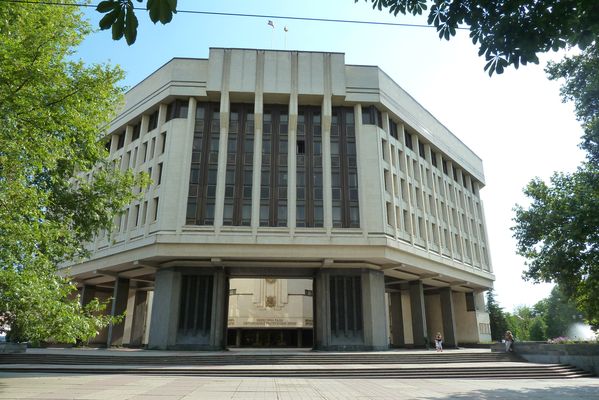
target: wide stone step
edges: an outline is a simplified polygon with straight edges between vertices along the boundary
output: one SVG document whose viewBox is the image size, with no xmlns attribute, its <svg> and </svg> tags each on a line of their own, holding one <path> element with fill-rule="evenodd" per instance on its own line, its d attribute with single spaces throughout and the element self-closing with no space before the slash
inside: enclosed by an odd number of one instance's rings
<svg viewBox="0 0 599 400">
<path fill-rule="evenodd" d="M 149 355 L 139 356 L 117 355 L 88 355 L 83 353 L 75 355 L 53 354 L 10 354 L 0 355 L 0 364 L 59 364 L 100 365 L 117 363 L 136 365 L 234 365 L 238 364 L 251 365 L 283 365 L 287 364 L 304 365 L 328 365 L 354 363 L 365 364 L 409 364 L 442 363 L 497 362 L 508 362 L 518 359 L 511 355 L 499 353 L 469 353 L 461 354 L 453 353 L 409 354 L 321 354 L 317 353 L 286 355 L 262 355 L 258 354 L 234 355 L 227 354 L 191 356 L 184 355 L 158 356 Z"/>
<path fill-rule="evenodd" d="M 472 379 L 564 379 L 592 376 L 590 374 L 570 366 L 560 365 L 542 365 L 495 367 L 411 368 L 407 367 L 399 368 L 358 368 L 354 367 L 340 368 L 294 368 L 290 366 L 286 368 L 183 368 L 177 367 L 169 368 L 136 367 L 123 365 L 119 366 L 107 366 L 92 368 L 80 365 L 63 366 L 59 365 L 47 366 L 35 365 L 5 366 L 0 367 L 0 371 L 23 372 L 65 373 L 88 374 L 124 374 L 201 376 L 210 377 L 284 377 L 307 378 L 351 378 L 358 379 L 362 378 L 391 379 L 430 379 L 434 378 L 443 379 L 457 378 Z"/>
</svg>

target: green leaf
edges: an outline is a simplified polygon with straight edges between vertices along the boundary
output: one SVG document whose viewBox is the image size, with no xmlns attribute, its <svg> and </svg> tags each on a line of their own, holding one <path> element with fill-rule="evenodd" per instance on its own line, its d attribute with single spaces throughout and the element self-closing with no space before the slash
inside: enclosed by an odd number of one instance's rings
<svg viewBox="0 0 599 400">
<path fill-rule="evenodd" d="M 123 14 L 124 13 L 119 13 L 118 17 L 112 26 L 112 36 L 113 40 L 118 40 L 122 38 L 124 34 L 125 22 L 125 18 Z"/>
<path fill-rule="evenodd" d="M 125 37 L 128 45 L 132 45 L 136 40 L 137 35 L 138 21 L 136 16 L 132 9 L 128 9 L 126 17 Z"/>
<path fill-rule="evenodd" d="M 111 12 L 107 14 L 100 20 L 99 25 L 102 31 L 110 28 L 115 22 L 117 18 L 120 13 L 120 9 L 116 8 L 111 11 Z"/>
<path fill-rule="evenodd" d="M 101 13 L 105 13 L 118 8 L 118 3 L 117 3 L 113 0 L 105 0 L 100 2 L 96 8 L 96 12 L 97 11 Z"/>
</svg>

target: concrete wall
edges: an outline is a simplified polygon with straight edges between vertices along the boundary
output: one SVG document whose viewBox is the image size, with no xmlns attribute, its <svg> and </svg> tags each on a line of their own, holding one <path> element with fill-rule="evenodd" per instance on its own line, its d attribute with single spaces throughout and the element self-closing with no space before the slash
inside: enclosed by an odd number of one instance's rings
<svg viewBox="0 0 599 400">
<path fill-rule="evenodd" d="M 467 311 L 466 304 L 465 293 L 457 292 L 453 294 L 454 304 L 454 310 L 456 318 L 457 339 L 458 343 L 479 343 L 480 339 L 479 337 L 478 326 L 476 315 L 476 311 Z"/>
<path fill-rule="evenodd" d="M 412 321 L 412 316 L 410 302 L 410 297 L 408 291 L 402 291 L 401 297 L 404 327 L 404 336 L 405 344 L 414 344 L 413 328 Z"/>
<path fill-rule="evenodd" d="M 514 352 L 520 356 L 531 362 L 557 364 L 561 363 L 565 364 L 569 364 L 585 370 L 593 372 L 595 375 L 599 375 L 599 345 L 595 344 L 556 344 L 525 342 L 515 342 L 513 345 Z"/>
<path fill-rule="evenodd" d="M 442 309 L 441 311 L 440 295 L 436 294 L 426 295 L 425 296 L 426 318 L 427 322 L 428 333 L 427 335 L 431 344 L 433 343 L 433 339 L 437 332 L 441 332 L 442 335 L 445 336 L 443 326 Z"/>
</svg>

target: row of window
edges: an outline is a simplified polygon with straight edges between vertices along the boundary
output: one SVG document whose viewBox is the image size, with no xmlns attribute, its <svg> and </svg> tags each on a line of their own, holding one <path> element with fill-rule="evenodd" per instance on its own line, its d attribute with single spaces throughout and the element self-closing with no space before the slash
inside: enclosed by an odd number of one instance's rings
<svg viewBox="0 0 599 400">
<path fill-rule="evenodd" d="M 289 118 L 286 107 L 275 105 L 264 105 L 262 131 L 259 202 L 259 226 L 288 226 L 288 153 L 290 147 L 288 133 Z M 227 151 L 223 220 L 223 225 L 247 226 L 251 223 L 254 147 L 254 117 L 252 104 L 231 104 Z M 220 116 L 218 103 L 199 103 L 196 112 L 186 222 L 193 225 L 209 225 L 214 224 L 220 127 Z M 296 162 L 296 227 L 322 227 L 324 223 L 322 138 L 320 108 L 303 106 L 298 109 L 297 136 L 294 146 Z M 353 108 L 335 107 L 333 111 L 331 131 L 331 163 L 332 169 L 333 227 L 359 227 L 358 188 L 354 117 Z"/>
<path fill-rule="evenodd" d="M 115 233 L 124 232 L 140 228 L 146 225 L 147 222 L 152 223 L 156 221 L 158 217 L 159 197 L 152 197 L 151 203 L 147 199 L 141 203 L 133 205 L 126 209 L 124 213 L 119 215 L 115 219 Z"/>
<path fill-rule="evenodd" d="M 445 175 L 453 177 L 455 182 L 459 182 L 459 176 L 457 168 L 453 167 L 450 175 L 448 164 L 448 160 L 431 148 L 428 155 L 427 154 L 424 141 L 418 136 L 418 149 L 415 149 L 413 137 L 414 133 L 410 133 L 407 129 L 404 129 L 403 140 L 405 147 L 418 154 L 420 158 L 430 162 L 432 166 L 438 169 L 439 159 L 441 162 L 441 169 Z M 376 125 L 383 129 L 382 114 L 375 106 L 362 106 L 362 123 L 366 124 Z M 389 135 L 400 142 L 399 123 L 389 118 Z M 471 184 L 474 180 L 473 178 L 467 179 L 467 174 L 462 170 L 462 175 L 461 184 L 475 195 L 477 189 L 475 185 Z M 383 154 L 386 161 L 389 162 L 388 152 L 385 147 L 385 140 L 383 143 Z"/>
<path fill-rule="evenodd" d="M 188 110 L 188 99 L 177 99 L 168 104 L 166 108 L 165 123 L 175 118 L 187 118 Z M 108 140 L 106 143 L 106 150 L 110 152 L 112 148 L 112 143 L 116 142 L 115 151 L 119 150 L 125 146 L 126 136 L 126 131 L 124 128 L 122 131 L 112 136 L 112 140 Z M 148 126 L 145 134 L 151 133 L 154 129 L 158 128 L 159 110 L 154 110 L 148 117 Z M 130 141 L 126 144 L 132 143 L 141 137 L 141 119 L 132 126 L 132 133 Z"/>
<path fill-rule="evenodd" d="M 400 139 L 401 130 L 395 121 L 389 120 L 389 133 L 392 138 L 390 143 L 382 137 L 381 141 L 383 158 L 391 169 L 384 165 L 383 174 L 385 192 L 396 199 L 395 206 L 387 199 L 385 208 L 388 226 L 396 226 L 399 237 L 435 251 L 465 262 L 488 265 L 488 257 L 484 243 L 485 239 L 482 212 L 473 179 L 452 165 L 450 175 L 447 160 L 432 149 L 428 153 L 423 140 L 413 141 L 414 137 L 408 130 L 403 129 L 403 143 Z M 382 127 L 381 115 L 375 107 L 363 107 L 363 123 L 375 124 Z M 470 189 L 471 194 L 465 189 Z"/>
</svg>

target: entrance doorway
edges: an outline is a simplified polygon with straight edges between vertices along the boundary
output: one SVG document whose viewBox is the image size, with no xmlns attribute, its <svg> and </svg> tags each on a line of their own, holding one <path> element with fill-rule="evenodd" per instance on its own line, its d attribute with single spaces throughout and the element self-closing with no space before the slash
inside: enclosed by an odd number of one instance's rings
<svg viewBox="0 0 599 400">
<path fill-rule="evenodd" d="M 230 278 L 229 283 L 229 293 L 227 327 L 227 346 L 232 347 L 271 348 L 290 348 L 313 347 L 313 280 L 302 278 Z"/>
</svg>

